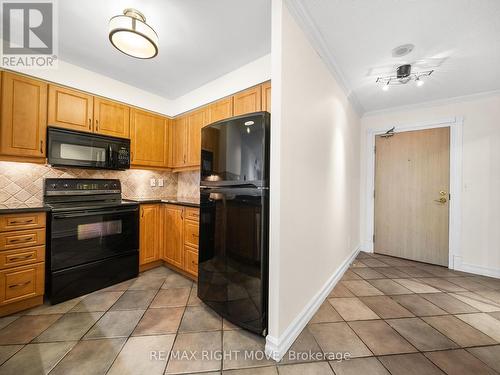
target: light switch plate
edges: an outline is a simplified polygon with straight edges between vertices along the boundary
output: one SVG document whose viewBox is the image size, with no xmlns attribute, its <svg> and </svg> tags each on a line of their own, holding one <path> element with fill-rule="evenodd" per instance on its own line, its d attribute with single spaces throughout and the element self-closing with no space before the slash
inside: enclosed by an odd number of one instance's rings
<svg viewBox="0 0 500 375">
<path fill-rule="evenodd" d="M 153 177 L 151 180 L 150 178 L 150 185 L 151 187 L 155 187 L 156 185 L 156 181 Z"/>
<path fill-rule="evenodd" d="M 164 185 L 164 180 L 160 178 L 159 180 L 158 178 L 158 185 L 159 187 L 163 187 Z"/>
</svg>

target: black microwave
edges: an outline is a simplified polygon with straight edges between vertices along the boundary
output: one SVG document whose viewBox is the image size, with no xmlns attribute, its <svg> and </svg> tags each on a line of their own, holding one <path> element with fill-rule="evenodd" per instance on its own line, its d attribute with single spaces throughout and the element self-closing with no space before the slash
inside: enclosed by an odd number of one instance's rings
<svg viewBox="0 0 500 375">
<path fill-rule="evenodd" d="M 130 140 L 81 132 L 49 127 L 47 137 L 47 147 L 48 163 L 53 166 L 59 166 L 85 168 L 103 169 L 122 170 L 130 168 Z"/>
</svg>

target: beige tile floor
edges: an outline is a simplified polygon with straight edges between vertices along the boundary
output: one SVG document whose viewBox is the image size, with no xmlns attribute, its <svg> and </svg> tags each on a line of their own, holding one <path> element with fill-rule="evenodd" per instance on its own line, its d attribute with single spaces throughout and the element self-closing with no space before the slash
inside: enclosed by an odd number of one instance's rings
<svg viewBox="0 0 500 375">
<path fill-rule="evenodd" d="M 280 364 L 264 358 L 227 355 L 251 350 L 262 354 L 264 339 L 240 329 L 219 317 L 196 297 L 196 284 L 166 268 L 159 268 L 143 273 L 137 278 L 85 296 L 53 306 L 45 305 L 11 316 L 0 318 L 0 374 L 173 374 L 177 373 L 236 374 L 308 374 L 365 375 L 500 374 L 500 280 L 452 271 L 441 267 L 373 254 L 361 253 L 298 338 Z M 342 361 L 317 359 L 321 354 L 350 353 L 351 359 Z M 315 358 L 293 358 L 292 353 L 312 353 Z M 167 356 L 170 351 L 186 356 Z"/>
</svg>

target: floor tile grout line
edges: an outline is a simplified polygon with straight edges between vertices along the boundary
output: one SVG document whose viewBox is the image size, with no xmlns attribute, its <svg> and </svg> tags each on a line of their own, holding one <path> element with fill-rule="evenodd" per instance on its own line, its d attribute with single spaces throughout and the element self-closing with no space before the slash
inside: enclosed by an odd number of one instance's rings
<svg viewBox="0 0 500 375">
<path fill-rule="evenodd" d="M 135 326 L 127 337 L 123 345 L 118 353 L 113 360 L 113 361 L 109 368 L 107 369 L 106 374 L 109 372 L 116 360 L 131 337 L 143 337 L 143 335 L 138 336 L 132 336 L 132 335 L 134 331 L 137 327 L 144 316 L 147 310 L 149 310 L 151 305 L 156 297 L 162 289 L 163 286 L 166 281 L 166 278 L 172 274 L 168 274 L 170 275 L 165 276 L 165 279 L 158 289 L 153 289 L 157 291 L 149 303 Z M 165 372 L 168 363 L 168 359 L 164 362 L 166 362 L 164 370 Z M 127 290 L 122 294 L 122 296 L 125 292 L 130 290 L 128 287 Z M 131 290 L 134 291 L 142 291 L 140 290 Z M 192 283 L 191 286 L 191 290 L 193 286 L 193 284 Z M 161 278 L 164 276 L 161 276 L 157 278 Z M 148 271 L 144 271 L 143 273 L 147 272 Z M 150 289 L 144 289 L 147 290 L 152 290 Z M 133 284 L 132 282 L 131 287 Z M 185 307 L 184 310 L 185 312 Z M 182 317 L 181 320 L 182 322 Z M 172 346 L 173 348 L 173 343 Z"/>
<path fill-rule="evenodd" d="M 123 310 L 111 310 L 112 308 L 125 293 L 130 290 L 130 285 L 126 290 L 122 291 L 121 295 L 117 299 L 108 309 L 104 311 L 100 318 L 76 341 L 76 343 L 64 356 L 60 358 L 56 365 L 54 365 L 50 372 L 70 353 L 79 342 L 88 340 L 83 340 L 83 338 L 98 322 L 107 312 L 112 311 L 125 311 Z M 154 296 L 149 303 L 147 307 L 144 311 L 137 323 L 128 336 L 120 337 L 125 339 L 124 343 L 113 360 L 113 361 L 109 367 L 106 371 L 107 374 L 126 344 L 137 326 L 154 299 L 161 289 L 165 280 L 162 284 L 159 289 L 153 289 L 157 291 Z M 118 337 L 102 337 L 100 338 L 94 338 L 97 339 L 113 339 Z M 135 290 L 134 289 L 131 291 L 138 291 L 151 290 L 151 289 Z M 64 315 L 70 313 L 71 310 L 63 314 Z M 141 309 L 134 309 L 137 310 L 143 310 Z M 99 293 L 101 291 L 95 291 Z M 86 297 L 81 300 L 83 301 Z M 139 275 L 136 279 L 140 277 Z M 134 284 L 132 282 L 131 286 Z"/>
<path fill-rule="evenodd" d="M 179 334 L 179 330 L 186 311 L 187 305 L 186 305 L 183 312 L 177 328 L 173 342 L 169 352 L 168 357 L 165 362 L 166 362 L 163 374 L 167 374 L 168 366 L 170 362 L 171 358 L 171 353 L 174 348 Z M 193 286 L 192 284 L 191 287 L 190 294 L 192 290 Z M 188 300 L 187 298 L 186 304 L 189 300 L 189 294 L 188 296 Z"/>
</svg>

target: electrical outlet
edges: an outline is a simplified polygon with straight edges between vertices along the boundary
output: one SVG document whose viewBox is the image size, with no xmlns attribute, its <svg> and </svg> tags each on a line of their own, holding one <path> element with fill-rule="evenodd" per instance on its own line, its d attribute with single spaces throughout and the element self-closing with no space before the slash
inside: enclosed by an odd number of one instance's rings
<svg viewBox="0 0 500 375">
<path fill-rule="evenodd" d="M 150 185 L 151 187 L 155 187 L 156 185 L 156 181 L 153 177 L 151 180 L 150 178 Z"/>
<path fill-rule="evenodd" d="M 160 178 L 159 180 L 158 178 L 158 185 L 159 187 L 163 187 L 164 185 L 164 180 Z"/>
</svg>

